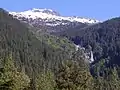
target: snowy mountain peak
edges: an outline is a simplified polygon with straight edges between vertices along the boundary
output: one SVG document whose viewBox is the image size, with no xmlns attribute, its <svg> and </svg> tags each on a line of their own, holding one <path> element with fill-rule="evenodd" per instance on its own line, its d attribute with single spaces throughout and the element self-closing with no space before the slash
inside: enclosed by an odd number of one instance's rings
<svg viewBox="0 0 120 90">
<path fill-rule="evenodd" d="M 68 24 L 67 25 L 72 22 L 73 24 L 73 22 L 76 23 L 76 22 L 79 23 L 92 24 L 99 23 L 99 21 L 97 20 L 87 18 L 83 18 L 75 16 L 68 17 L 64 16 L 62 16 L 57 12 L 50 9 L 40 9 L 34 8 L 26 11 L 20 12 L 8 12 L 11 14 L 16 18 L 20 20 L 25 21 L 31 24 L 35 24 L 39 25 L 38 24 L 42 25 L 45 24 L 43 25 L 54 26 L 60 25 L 64 25 Z"/>
<path fill-rule="evenodd" d="M 49 14 L 59 16 L 61 15 L 57 12 L 50 9 L 45 9 L 47 8 L 43 9 L 33 8 L 32 10 L 28 10 L 34 12 L 39 12 Z"/>
<path fill-rule="evenodd" d="M 32 11 L 35 12 L 41 12 L 47 10 L 51 11 L 52 12 L 54 10 L 43 8 L 45 9 L 36 8 L 32 8 Z"/>
</svg>

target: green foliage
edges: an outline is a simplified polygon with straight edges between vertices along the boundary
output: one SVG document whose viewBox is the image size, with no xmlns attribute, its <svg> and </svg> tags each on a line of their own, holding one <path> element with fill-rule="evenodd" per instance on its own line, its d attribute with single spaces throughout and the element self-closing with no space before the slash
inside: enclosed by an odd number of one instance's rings
<svg viewBox="0 0 120 90">
<path fill-rule="evenodd" d="M 71 51 L 71 52 L 75 51 L 75 47 L 73 43 L 66 38 L 54 36 L 54 35 L 47 34 L 43 34 L 42 32 L 37 33 L 39 32 L 36 33 L 38 39 L 43 42 L 51 46 L 55 49 L 60 49 L 66 51 Z"/>
<path fill-rule="evenodd" d="M 110 73 L 108 76 L 107 81 L 109 82 L 109 86 L 110 90 L 119 90 L 120 88 L 120 78 L 118 77 L 118 73 L 116 68 L 114 66 L 113 71 L 111 68 Z"/>
<path fill-rule="evenodd" d="M 11 55 L 5 59 L 5 63 L 3 68 L 1 68 L 0 75 L 0 90 L 2 89 L 3 90 L 22 90 L 27 87 L 29 86 L 30 79 L 29 78 L 26 74 L 25 76 L 25 73 L 21 72 L 18 72 L 14 65 L 14 63 Z"/>
<path fill-rule="evenodd" d="M 79 44 L 84 47 L 86 48 L 89 44 L 92 48 L 92 49 L 94 56 L 95 61 L 107 58 L 109 58 L 110 62 L 109 61 L 109 66 L 112 66 L 114 64 L 120 65 L 120 17 L 116 18 L 114 18 L 106 21 L 102 23 L 100 23 L 93 25 L 88 26 L 84 28 L 81 28 L 81 26 L 76 27 L 78 28 L 72 28 L 71 30 L 71 28 L 65 32 L 57 33 L 62 35 L 59 36 L 65 36 L 67 37 L 74 42 L 74 43 Z"/>
<path fill-rule="evenodd" d="M 118 74 L 116 68 L 111 69 L 113 68 L 109 69 L 107 69 L 107 77 L 104 73 L 105 76 L 101 77 L 100 76 L 95 79 L 94 80 L 94 86 L 93 90 L 119 90 L 120 88 L 120 77 L 119 79 Z"/>
<path fill-rule="evenodd" d="M 72 51 L 71 48 L 73 49 L 73 48 L 71 44 L 70 45 L 68 40 L 57 40 L 61 42 L 59 42 L 55 41 L 58 39 L 54 39 L 57 37 L 47 36 L 49 37 L 43 35 L 42 37 L 41 35 L 39 40 L 38 37 L 38 36 L 30 30 L 29 29 L 25 24 L 14 18 L 3 10 L 1 10 L 0 13 L 0 58 L 5 58 L 11 51 L 13 55 L 13 59 L 15 60 L 15 67 L 16 65 L 19 70 L 22 68 L 23 65 L 25 68 L 25 72 L 27 72 L 30 77 L 36 76 L 44 69 L 49 69 L 53 70 L 58 67 L 58 64 L 67 59 L 69 59 Z M 46 40 L 47 40 L 50 39 L 50 42 L 53 44 L 48 44 L 47 41 L 43 41 Z M 65 52 L 63 48 L 61 47 L 64 46 L 65 46 L 66 49 L 68 44 L 68 49 L 67 48 Z M 53 48 L 55 47 L 60 47 L 58 48 Z M 33 30 L 34 32 L 34 28 L 32 28 Z M 69 45 L 71 46 L 70 48 Z M 42 38 L 42 42 L 41 40 Z M 66 43 L 67 41 L 67 45 Z M 2 64 L 1 62 L 0 64 Z M 33 73 L 34 71 L 34 75 Z"/>
<path fill-rule="evenodd" d="M 55 90 L 56 85 L 53 73 L 52 73 L 49 71 L 45 72 L 44 72 L 40 74 L 39 74 L 38 78 L 36 80 L 36 86 L 37 90 Z"/>
<path fill-rule="evenodd" d="M 88 71 L 84 69 L 85 70 L 81 69 L 84 67 L 80 67 L 78 63 L 74 61 L 68 61 L 64 63 L 63 63 L 60 68 L 58 72 L 57 71 L 57 75 L 56 82 L 59 90 L 90 90 L 91 86 L 92 77 Z"/>
<path fill-rule="evenodd" d="M 81 30 L 82 31 L 77 30 L 73 33 L 68 35 L 75 43 L 80 44 L 85 47 L 90 46 L 94 54 L 95 62 L 90 65 L 89 64 L 84 51 L 80 49 L 76 52 L 74 52 L 75 48 L 74 46 L 68 39 L 54 36 L 44 33 L 40 33 L 34 32 L 34 28 L 29 29 L 25 24 L 15 19 L 5 11 L 2 9 L 0 9 L 0 90 L 120 90 L 120 66 L 119 68 L 120 62 L 119 63 L 120 55 L 120 40 L 119 36 L 120 22 L 120 18 L 113 19 L 103 23 L 87 27 Z M 13 53 L 10 56 L 9 53 Z M 91 67 L 89 71 L 89 66 Z M 28 75 L 31 77 L 29 79 Z M 76 28 L 79 29 L 79 27 Z"/>
<path fill-rule="evenodd" d="M 93 75 L 98 77 L 99 76 L 103 76 L 104 72 L 108 71 L 105 69 L 107 69 L 106 66 L 108 62 L 104 59 L 103 59 L 93 65 L 91 65 L 91 68 Z"/>
</svg>

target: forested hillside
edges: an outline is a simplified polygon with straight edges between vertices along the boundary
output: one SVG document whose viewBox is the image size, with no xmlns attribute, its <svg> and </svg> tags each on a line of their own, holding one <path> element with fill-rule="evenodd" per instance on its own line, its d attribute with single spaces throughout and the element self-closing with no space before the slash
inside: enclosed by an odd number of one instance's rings
<svg viewBox="0 0 120 90">
<path fill-rule="evenodd" d="M 82 29 L 78 27 L 79 28 L 76 28 L 68 30 L 65 32 L 60 33 L 59 35 L 68 37 L 71 40 L 75 43 L 80 45 L 86 48 L 91 47 L 94 54 L 94 57 L 95 61 L 99 61 L 101 59 L 105 59 L 109 61 L 109 65 L 113 65 L 112 66 L 115 64 L 120 65 L 120 60 L 119 62 L 120 56 L 120 18 L 113 18 L 113 19 L 106 21 L 102 23 L 86 27 Z"/>
<path fill-rule="evenodd" d="M 59 37 L 42 32 L 36 33 L 36 28 L 30 27 L 24 23 L 12 17 L 9 13 L 2 9 L 0 9 L 0 90 L 120 90 L 120 80 L 119 76 L 120 70 L 119 63 L 118 58 L 119 60 L 119 28 L 120 30 L 119 23 L 119 18 L 110 20 L 103 23 L 87 27 L 79 31 L 79 27 L 71 34 L 63 35 L 68 37 Z M 80 48 L 76 51 L 73 43 L 67 39 L 68 38 L 77 44 L 79 44 L 84 47 L 89 49 L 91 48 L 94 53 L 94 57 L 97 62 L 91 64 L 88 59 L 85 53 L 85 48 Z"/>
<path fill-rule="evenodd" d="M 1 48 L 0 52 L 0 56 L 3 58 L 10 53 L 12 53 L 13 57 L 15 60 L 16 65 L 18 68 L 23 67 L 25 68 L 26 72 L 29 72 L 30 76 L 34 70 L 36 73 L 44 68 L 53 68 L 59 63 L 57 62 L 61 62 L 61 61 L 69 58 L 69 53 L 64 51 L 60 49 L 62 48 L 53 48 L 49 45 L 47 44 L 43 41 L 38 40 L 34 34 L 28 31 L 30 30 L 24 24 L 19 21 L 15 19 L 5 11 L 2 9 L 0 9 L 0 48 Z"/>
</svg>

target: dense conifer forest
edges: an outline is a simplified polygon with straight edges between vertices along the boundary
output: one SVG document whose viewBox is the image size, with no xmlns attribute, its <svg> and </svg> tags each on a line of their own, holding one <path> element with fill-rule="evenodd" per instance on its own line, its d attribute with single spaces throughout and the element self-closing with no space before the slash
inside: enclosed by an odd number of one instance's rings
<svg viewBox="0 0 120 90">
<path fill-rule="evenodd" d="M 120 90 L 120 60 L 119 62 L 120 56 L 120 18 L 117 18 L 106 21 L 106 22 L 82 28 L 77 27 L 77 29 L 64 32 L 59 33 L 60 37 L 52 35 L 34 32 L 36 28 L 31 28 L 24 23 L 12 17 L 9 13 L 2 9 L 0 9 L 0 90 Z M 85 49 L 91 49 L 92 49 L 94 55 L 95 61 L 90 63 L 85 53 Z M 76 51 L 75 48 L 74 43 L 80 45 L 85 48 L 84 50 L 80 48 Z"/>
</svg>

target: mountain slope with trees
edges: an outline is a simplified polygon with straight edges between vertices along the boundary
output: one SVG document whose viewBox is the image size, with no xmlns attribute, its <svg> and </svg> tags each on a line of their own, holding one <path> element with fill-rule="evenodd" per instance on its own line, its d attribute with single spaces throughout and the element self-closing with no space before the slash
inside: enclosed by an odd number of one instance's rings
<svg viewBox="0 0 120 90">
<path fill-rule="evenodd" d="M 105 59 L 110 61 L 109 64 L 113 66 L 115 64 L 120 65 L 120 60 L 119 62 L 120 56 L 120 18 L 118 17 L 119 18 L 114 18 L 109 20 L 102 23 L 97 24 L 83 28 L 82 29 L 78 27 L 78 28 L 71 29 L 66 31 L 67 32 L 62 32 L 57 35 L 68 37 L 66 38 L 68 38 L 74 42 L 76 44 L 78 44 L 86 48 L 87 50 L 90 46 L 93 52 L 95 61 L 98 61 L 102 59 Z"/>
<path fill-rule="evenodd" d="M 63 60 L 67 59 L 71 56 L 69 56 L 70 53 L 66 51 L 66 52 L 60 48 L 58 48 L 56 49 L 47 44 L 43 41 L 38 40 L 35 35 L 31 32 L 30 32 L 28 27 L 23 23 L 22 23 L 16 19 L 15 19 L 7 12 L 2 9 L 0 9 L 0 50 L 0 57 L 3 58 L 10 53 L 12 53 L 15 60 L 15 65 L 19 68 L 24 67 L 25 71 L 29 73 L 30 76 L 32 76 L 32 72 L 37 73 L 44 69 L 50 68 L 54 69 L 57 64 Z"/>
<path fill-rule="evenodd" d="M 50 34 L 37 33 L 34 31 L 34 27 L 30 28 L 24 23 L 14 18 L 4 10 L 0 8 L 0 90 L 120 90 L 120 71 L 119 62 L 116 64 L 115 62 L 119 60 L 114 58 L 119 55 L 119 30 L 120 28 L 119 23 L 120 19 L 118 18 L 107 21 L 103 23 L 87 27 L 81 30 L 81 33 L 78 26 L 77 29 L 79 29 L 74 31 L 76 32 L 70 34 L 67 36 L 77 44 L 79 44 L 84 47 L 88 49 L 92 49 L 94 52 L 94 57 L 97 62 L 92 64 L 88 63 L 88 59 L 86 56 L 84 48 L 80 48 L 74 52 L 74 48 L 70 41 L 62 37 L 56 38 L 56 36 L 48 35 Z M 113 49 L 112 55 L 108 51 Z M 104 50 L 100 52 L 101 48 Z M 111 56 L 115 55 L 115 57 Z M 69 45 L 67 46 L 64 45 Z"/>
</svg>

